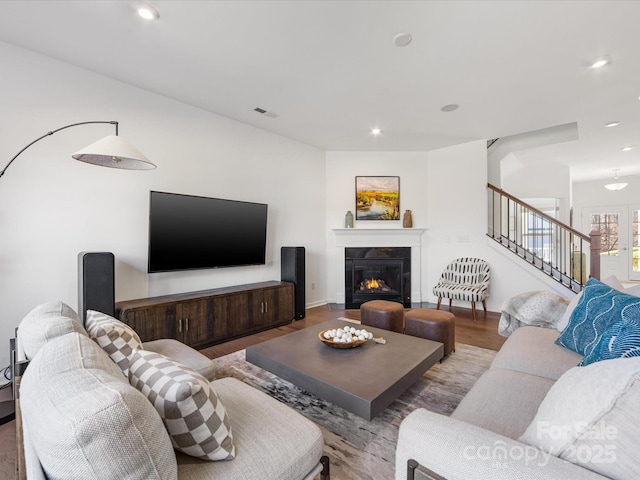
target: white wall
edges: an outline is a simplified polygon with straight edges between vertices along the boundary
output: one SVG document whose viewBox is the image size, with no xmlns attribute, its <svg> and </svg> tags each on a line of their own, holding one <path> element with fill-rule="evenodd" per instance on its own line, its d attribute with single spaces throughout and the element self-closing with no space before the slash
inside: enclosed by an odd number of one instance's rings
<svg viewBox="0 0 640 480">
<path fill-rule="evenodd" d="M 447 263 L 458 257 L 475 256 L 487 259 L 492 269 L 491 295 L 487 303 L 489 310 L 498 312 L 505 299 L 522 292 L 534 290 L 545 290 L 557 288 L 545 276 L 524 265 L 513 263 L 512 254 L 501 247 L 494 247 L 495 242 L 487 238 L 487 154 L 484 140 L 429 152 L 328 152 L 326 166 L 327 276 L 328 302 L 334 302 L 336 257 L 334 239 L 330 229 L 344 227 L 344 216 L 347 210 L 355 211 L 355 175 L 400 175 L 401 196 L 400 201 L 401 211 L 412 209 L 413 227 L 427 229 L 422 238 L 422 263 L 421 296 L 424 301 L 436 302 L 431 291 Z M 401 228 L 401 221 L 361 221 L 355 223 L 355 228 Z M 469 307 L 468 303 L 460 302 L 460 306 Z"/>
<path fill-rule="evenodd" d="M 307 305 L 325 301 L 325 159 L 323 151 L 91 73 L 0 42 L 2 109 L 0 120 L 0 156 L 2 165 L 32 140 L 49 131 L 68 124 L 91 120 L 119 120 L 120 134 L 146 154 L 159 167 L 152 171 L 130 171 L 101 168 L 72 160 L 70 154 L 114 131 L 111 125 L 92 125 L 75 127 L 45 138 L 21 155 L 0 180 L 0 269 L 0 288 L 3 312 L 0 322 L 0 340 L 6 347 L 17 325 L 27 312 L 43 301 L 62 300 L 77 309 L 77 253 L 84 251 L 112 251 L 116 259 L 116 300 L 120 300 L 254 282 L 280 279 L 280 246 L 301 245 L 307 248 L 307 282 L 315 281 L 316 290 L 307 289 Z M 267 265 L 157 274 L 146 274 L 149 190 L 154 190 L 269 203 Z M 8 363 L 8 348 L 0 348 L 0 367 Z"/>
</svg>

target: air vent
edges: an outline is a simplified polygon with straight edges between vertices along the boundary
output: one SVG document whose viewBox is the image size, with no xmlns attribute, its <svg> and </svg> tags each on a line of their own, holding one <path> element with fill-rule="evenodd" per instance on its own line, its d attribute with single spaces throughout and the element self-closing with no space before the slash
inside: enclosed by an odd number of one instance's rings
<svg viewBox="0 0 640 480">
<path fill-rule="evenodd" d="M 280 115 L 277 114 L 258 107 L 257 107 L 253 110 L 261 114 L 270 118 L 276 118 Z"/>
</svg>

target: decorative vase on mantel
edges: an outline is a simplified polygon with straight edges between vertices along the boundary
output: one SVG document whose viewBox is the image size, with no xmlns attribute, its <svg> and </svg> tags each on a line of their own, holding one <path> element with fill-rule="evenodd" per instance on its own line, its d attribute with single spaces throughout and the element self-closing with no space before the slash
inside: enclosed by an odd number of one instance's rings
<svg viewBox="0 0 640 480">
<path fill-rule="evenodd" d="M 412 228 L 412 215 L 411 210 L 406 210 L 403 217 L 403 228 Z"/>
<path fill-rule="evenodd" d="M 346 215 L 345 216 L 345 228 L 354 228 L 354 220 L 353 215 L 351 211 L 347 211 Z"/>
</svg>

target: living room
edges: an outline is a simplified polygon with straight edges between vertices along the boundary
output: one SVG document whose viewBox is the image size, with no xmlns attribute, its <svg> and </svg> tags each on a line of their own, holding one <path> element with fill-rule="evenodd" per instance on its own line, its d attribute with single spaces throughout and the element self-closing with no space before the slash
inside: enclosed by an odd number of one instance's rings
<svg viewBox="0 0 640 480">
<path fill-rule="evenodd" d="M 120 132 L 158 166 L 155 170 L 142 172 L 99 168 L 72 160 L 69 155 L 112 131 L 105 125 L 79 127 L 47 138 L 24 153 L 0 180 L 0 214 L 5 232 L 2 243 L 4 273 L 0 281 L 5 314 L 0 322 L 0 338 L 7 344 L 20 320 L 37 304 L 55 299 L 77 306 L 78 288 L 77 255 L 84 251 L 113 251 L 116 263 L 116 300 L 123 300 L 280 279 L 280 246 L 300 245 L 306 248 L 307 308 L 337 302 L 335 230 L 343 228 L 346 211 L 355 209 L 354 178 L 360 175 L 400 176 L 401 211 L 412 210 L 414 229 L 426 229 L 421 238 L 420 300 L 433 303 L 432 289 L 448 261 L 460 256 L 478 256 L 488 261 L 493 271 L 488 310 L 498 312 L 505 299 L 526 291 L 555 289 L 570 294 L 540 273 L 514 262 L 487 239 L 487 140 L 575 121 L 576 109 L 561 112 L 562 96 L 570 96 L 570 90 L 560 90 L 549 100 L 560 104 L 549 117 L 526 115 L 513 106 L 520 97 L 509 97 L 503 102 L 494 97 L 487 101 L 503 114 L 504 122 L 495 132 L 483 127 L 481 120 L 455 138 L 456 112 L 440 112 L 441 106 L 459 101 L 461 109 L 478 109 L 475 90 L 497 79 L 489 76 L 458 85 L 458 97 L 419 98 L 420 108 L 434 110 L 437 117 L 417 135 L 438 137 L 442 144 L 428 148 L 394 141 L 394 125 L 383 125 L 382 138 L 371 137 L 368 129 L 378 121 L 376 108 L 371 107 L 369 122 L 352 126 L 348 133 L 358 138 L 357 147 L 347 147 L 337 141 L 327 146 L 317 145 L 310 138 L 274 132 L 276 122 L 296 123 L 295 112 L 280 110 L 277 97 L 265 99 L 257 87 L 252 97 L 234 96 L 208 77 L 200 81 L 197 69 L 180 71 L 187 82 L 173 87 L 188 93 L 179 98 L 140 85 L 114 70 L 110 76 L 98 73 L 107 53 L 125 55 L 106 43 L 95 47 L 80 33 L 68 51 L 87 49 L 95 55 L 93 63 L 79 66 L 61 50 L 47 54 L 47 38 L 63 28 L 43 14 L 31 23 L 12 19 L 12 8 L 23 2 L 3 2 L 0 53 L 4 74 L 0 78 L 4 94 L 0 127 L 2 156 L 7 160 L 34 138 L 63 125 L 90 120 L 118 120 Z M 150 190 L 265 203 L 269 205 L 266 265 L 169 273 L 147 274 L 149 195 Z M 581 96 L 598 99 L 598 88 L 627 93 L 627 84 L 640 84 L 636 57 L 615 56 L 610 69 L 623 68 L 625 83 L 584 80 L 591 72 L 582 64 L 595 55 L 623 51 L 623 44 L 636 45 L 626 23 L 605 29 L 610 34 L 582 49 L 575 47 L 574 76 L 580 77 Z M 253 77 L 266 84 L 281 82 L 281 95 L 313 97 L 321 82 L 297 83 L 299 72 L 293 69 L 281 77 L 267 77 L 253 61 L 265 53 L 257 51 L 240 70 L 214 69 L 215 76 L 231 78 L 239 84 Z M 189 89 L 202 84 L 256 117 L 238 120 L 199 105 L 197 98 L 189 98 Z M 607 160 L 599 169 L 600 178 L 588 178 L 567 187 L 577 205 L 587 205 L 592 192 L 611 177 L 615 162 Z M 375 42 L 389 47 L 382 57 L 390 63 L 379 71 L 400 69 L 407 51 L 392 44 L 392 37 L 406 27 L 399 21 L 383 29 Z M 372 92 L 371 104 L 398 102 L 397 91 L 416 87 L 402 75 L 390 75 L 386 91 Z M 133 36 L 138 41 L 129 60 L 144 70 L 146 45 L 160 27 L 144 24 Z M 339 87 L 349 68 L 337 63 L 332 85 L 338 110 L 350 94 Z M 620 193 L 626 196 L 624 204 L 640 203 L 637 187 L 638 170 L 624 170 L 631 186 Z M 38 43 L 23 46 L 3 26 L 14 21 Z M 168 75 L 189 56 L 188 51 L 167 51 L 165 69 Z M 356 221 L 356 228 L 403 228 L 400 221 Z M 634 18 L 635 6 L 618 2 L 620 20 Z M 170 22 L 172 2 L 159 2 L 160 22 Z M 589 117 L 605 123 L 616 111 L 595 112 L 585 106 Z M 526 91 L 528 83 L 519 94 L 541 102 L 548 91 Z M 590 21 L 601 11 L 612 11 L 611 2 L 596 2 Z M 280 118 L 258 117 L 255 106 L 275 110 Z M 232 49 L 235 40 L 227 37 L 211 42 Z M 637 90 L 633 112 L 624 128 L 638 118 Z M 8 349 L 0 349 L 0 365 L 8 365 Z M 565 7 L 554 21 L 563 23 L 571 7 Z M 627 153 L 626 163 L 638 158 L 638 149 Z M 133 19 L 121 29 L 133 30 L 139 23 Z M 319 126 L 311 120 L 304 125 L 311 133 Z M 500 60 L 513 59 L 517 52 L 508 50 Z M 637 134 L 621 145 L 640 144 Z M 543 73 L 539 83 L 549 82 L 554 74 Z M 76 7 L 93 18 L 90 6 Z M 247 25 L 258 25 L 263 16 L 257 15 Z M 306 51 L 293 51 L 292 64 Z M 607 40 L 615 41 L 614 52 L 608 52 Z M 561 195 L 524 193 L 525 197 Z M 348 2 L 350 16 L 358 4 Z M 455 81 L 442 74 L 438 82 Z M 472 15 L 462 25 L 471 29 Z M 407 49 L 421 46 L 420 37 Z M 194 65 L 204 62 L 204 58 L 192 58 Z M 610 29 L 626 33 L 615 37 Z M 520 117 L 530 117 L 528 122 L 518 123 Z M 33 8 L 46 6 L 31 2 Z M 24 14 L 24 6 L 14 12 Z M 481 60 L 491 62 L 491 54 Z"/>
<path fill-rule="evenodd" d="M 354 209 L 354 177 L 358 175 L 394 175 L 400 177 L 401 209 L 413 211 L 414 227 L 423 229 L 421 295 L 424 301 L 434 301 L 430 292 L 446 263 L 457 256 L 476 255 L 487 259 L 494 270 L 488 308 L 497 312 L 504 299 L 523 291 L 548 288 L 545 276 L 518 266 L 486 240 L 486 206 L 487 158 L 485 138 L 456 140 L 457 145 L 420 151 L 414 145 L 398 146 L 391 127 L 381 138 L 372 138 L 363 124 L 357 141 L 372 146 L 351 151 L 319 148 L 266 131 L 285 119 L 258 118 L 264 128 L 258 128 L 43 55 L 3 42 L 1 51 L 6 72 L 1 81 L 7 95 L 3 104 L 2 128 L 4 157 L 8 159 L 38 135 L 67 124 L 94 119 L 119 121 L 120 135 L 129 140 L 159 167 L 155 171 L 137 172 L 95 168 L 68 158 L 79 148 L 113 132 L 105 125 L 84 126 L 56 134 L 34 146 L 14 163 L 2 179 L 2 218 L 9 235 L 4 237 L 3 249 L 5 274 L 1 279 L 6 311 L 0 326 L 1 337 L 10 339 L 18 321 L 37 303 L 58 298 L 74 306 L 77 300 L 77 253 L 84 251 L 111 251 L 116 257 L 116 300 L 120 300 L 276 279 L 280 276 L 279 252 L 282 245 L 304 245 L 307 251 L 307 307 L 336 301 L 333 229 L 343 227 L 345 212 Z M 269 209 L 266 266 L 207 270 L 165 274 L 146 274 L 149 190 L 268 203 Z M 355 228 L 401 228 L 401 221 L 360 221 Z M 140 28 L 147 36 L 169 19 L 163 16 L 157 25 L 141 25 L 132 18 L 126 29 Z M 456 120 L 436 108 L 441 129 L 449 129 Z M 6 23 L 13 13 L 20 2 L 4 2 Z M 30 36 L 36 43 L 48 29 L 40 25 L 45 16 L 31 19 L 42 31 L 40 36 Z M 263 101 L 259 96 L 243 100 L 251 110 Z M 392 59 L 405 50 L 395 48 L 383 54 Z M 599 168 L 604 178 L 608 178 L 611 165 Z M 2 365 L 7 363 L 7 352 L 1 351 Z M 626 153 L 631 160 L 638 150 Z"/>
</svg>

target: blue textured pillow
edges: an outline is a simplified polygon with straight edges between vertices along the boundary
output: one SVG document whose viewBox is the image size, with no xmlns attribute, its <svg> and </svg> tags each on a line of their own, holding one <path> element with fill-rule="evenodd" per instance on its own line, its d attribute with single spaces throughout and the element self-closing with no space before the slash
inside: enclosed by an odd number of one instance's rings
<svg viewBox="0 0 640 480">
<path fill-rule="evenodd" d="M 595 362 L 611 359 L 635 357 L 640 355 L 640 306 L 636 305 L 632 305 L 623 309 L 622 315 L 623 319 L 615 323 L 605 332 L 589 354 L 584 357 L 578 366 L 585 366 Z"/>
<path fill-rule="evenodd" d="M 595 279 L 589 279 L 585 285 L 582 295 L 571 316 L 567 326 L 556 341 L 557 344 L 570 349 L 582 355 L 587 356 L 598 342 L 606 330 L 615 323 L 623 318 L 622 313 L 625 308 L 635 305 L 635 308 L 640 308 L 640 298 L 619 291 Z"/>
</svg>

